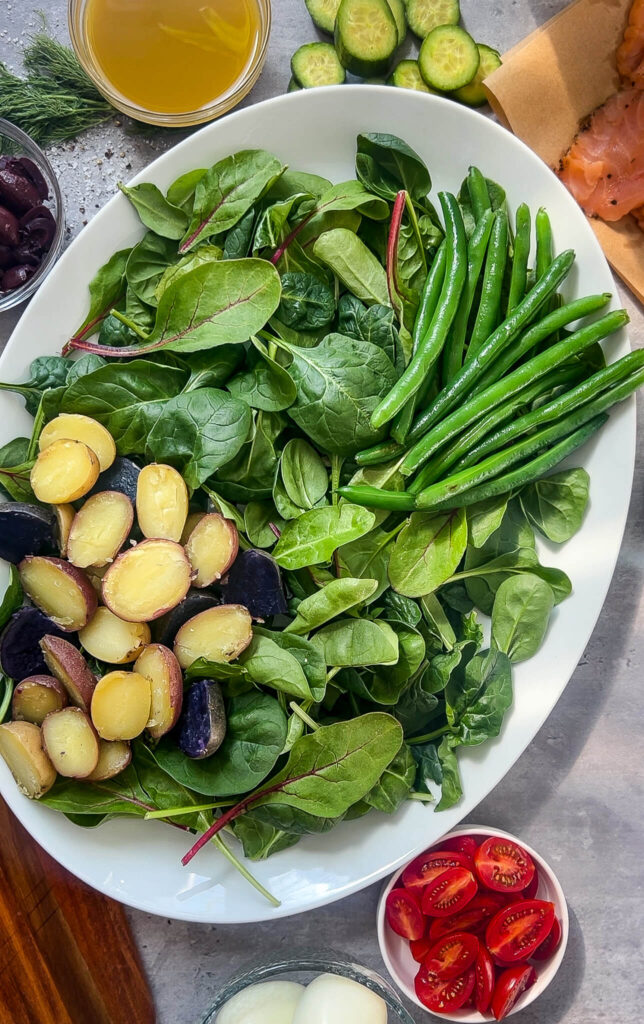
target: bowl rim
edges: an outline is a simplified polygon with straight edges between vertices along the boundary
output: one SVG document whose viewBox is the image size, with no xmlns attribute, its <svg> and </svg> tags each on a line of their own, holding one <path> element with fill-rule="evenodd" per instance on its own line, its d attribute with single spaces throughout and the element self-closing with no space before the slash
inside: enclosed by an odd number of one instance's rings
<svg viewBox="0 0 644 1024">
<path fill-rule="evenodd" d="M 24 149 L 28 157 L 33 160 L 44 173 L 53 194 L 56 217 L 56 230 L 49 250 L 33 276 L 23 286 L 4 293 L 0 292 L 0 312 L 5 312 L 30 298 L 38 288 L 54 265 L 62 252 L 65 230 L 65 213 L 62 194 L 56 174 L 47 156 L 34 140 L 19 127 L 8 120 L 0 117 L 0 137 L 5 137 L 16 143 Z"/>
<path fill-rule="evenodd" d="M 537 980 L 517 1001 L 508 1016 L 525 1009 L 550 985 L 559 970 L 565 954 L 569 935 L 569 912 L 563 889 L 554 871 L 540 854 L 520 838 L 502 829 L 473 823 L 462 825 L 446 834 L 425 849 L 430 850 L 440 848 L 441 844 L 450 839 L 468 835 L 497 836 L 512 840 L 523 848 L 533 859 L 539 868 L 546 876 L 555 893 L 555 902 L 562 931 L 560 943 L 555 953 L 545 965 L 548 969 L 548 979 L 542 980 L 543 975 L 538 975 Z M 436 1014 L 421 1003 L 412 987 L 407 984 L 397 971 L 388 949 L 388 935 L 390 931 L 386 921 L 385 906 L 387 895 L 395 886 L 406 867 L 417 858 L 412 858 L 389 879 L 382 889 L 377 908 L 377 933 L 380 952 L 388 972 L 395 984 L 406 997 L 426 1013 L 442 1020 L 447 1020 L 460 1024 L 488 1024 L 495 1020 L 490 1014 L 484 1015 L 475 1010 L 468 1011 L 466 1015 L 455 1013 Z"/>
</svg>

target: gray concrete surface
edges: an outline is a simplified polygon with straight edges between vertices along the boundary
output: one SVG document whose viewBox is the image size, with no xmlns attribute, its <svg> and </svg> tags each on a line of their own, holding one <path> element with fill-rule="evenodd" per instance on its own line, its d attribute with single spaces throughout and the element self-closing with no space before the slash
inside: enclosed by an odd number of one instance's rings
<svg viewBox="0 0 644 1024">
<path fill-rule="evenodd" d="M 611 589 L 590 643 L 563 696 L 538 736 L 496 790 L 473 813 L 470 820 L 509 829 L 540 850 L 558 872 L 570 905 L 571 933 L 567 957 L 553 985 L 537 1003 L 513 1019 L 521 1024 L 639 1024 L 644 1020 L 644 982 L 642 978 L 642 849 L 644 845 L 642 743 L 644 648 L 644 451 L 640 445 L 628 526 Z M 302 946 L 333 945 L 376 969 L 382 969 L 373 923 L 379 887 L 372 887 L 338 904 L 275 924 L 227 927 L 196 926 L 129 912 L 157 1003 L 159 1024 L 197 1024 L 221 984 L 242 964 L 280 951 L 295 953 Z M 130 177 L 178 138 L 170 133 L 135 136 L 116 122 L 50 151 L 67 203 L 69 237 L 75 235 L 114 191 L 116 181 Z M 566 5 L 565 0 L 461 0 L 466 24 L 476 37 L 504 50 Z M 247 103 L 284 92 L 289 78 L 288 59 L 298 45 L 315 37 L 303 0 L 273 0 L 274 24 L 266 69 Z M 51 30 L 66 39 L 66 0 L 0 0 L 0 58 L 17 67 L 26 35 L 38 25 L 38 10 L 44 10 Z M 644 345 L 644 310 L 622 287 L 621 296 L 632 317 L 632 344 Z M 18 315 L 0 315 L 0 345 L 7 338 Z M 417 1024 L 430 1018 L 416 1011 Z"/>
</svg>

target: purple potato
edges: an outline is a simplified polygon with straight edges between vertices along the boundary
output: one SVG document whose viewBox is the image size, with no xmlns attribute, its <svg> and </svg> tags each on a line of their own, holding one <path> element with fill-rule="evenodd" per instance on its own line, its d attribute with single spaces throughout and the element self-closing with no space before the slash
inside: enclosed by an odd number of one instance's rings
<svg viewBox="0 0 644 1024">
<path fill-rule="evenodd" d="M 117 457 L 109 467 L 100 474 L 95 485 L 87 494 L 86 498 L 94 494 L 106 491 L 117 491 L 127 496 L 134 506 L 136 503 L 136 499 L 138 478 L 141 471 L 140 467 L 130 459 L 125 457 Z"/>
<path fill-rule="evenodd" d="M 226 720 L 224 702 L 220 686 L 215 680 L 203 679 L 194 683 L 184 697 L 182 714 L 178 726 L 178 745 L 180 750 L 192 759 L 204 759 L 214 754 L 223 742 L 226 732 Z"/>
<path fill-rule="evenodd" d="M 13 247 L 17 246 L 19 242 L 19 224 L 18 220 L 14 214 L 3 206 L 0 205 L 0 244 Z"/>
<path fill-rule="evenodd" d="M 10 291 L 20 287 L 27 283 L 33 275 L 35 271 L 35 267 L 25 264 L 21 264 L 4 271 L 2 278 L 2 289 L 5 291 Z"/>
<path fill-rule="evenodd" d="M 13 161 L 13 167 L 8 163 L 0 168 L 0 201 L 16 214 L 22 214 L 34 207 L 40 205 L 41 200 L 37 189 L 25 175 L 23 169 L 19 168 L 22 173 L 18 173 L 17 167 L 19 166 L 17 161 Z"/>
<path fill-rule="evenodd" d="M 71 633 L 62 631 L 53 621 L 37 608 L 28 606 L 20 609 L 12 615 L 0 638 L 0 666 L 5 675 L 17 682 L 33 675 L 49 674 L 39 643 L 44 636 L 51 635 L 68 640 L 72 639 Z"/>
<path fill-rule="evenodd" d="M 45 554 L 53 554 L 56 550 L 54 528 L 55 530 L 55 516 L 49 509 L 29 503 L 13 502 L 0 503 L 0 558 L 17 565 L 26 555 Z"/>
<path fill-rule="evenodd" d="M 23 156 L 17 159 L 16 163 L 21 169 L 24 175 L 35 187 L 41 200 L 45 200 L 49 198 L 49 188 L 45 178 L 35 163 L 28 157 Z"/>
<path fill-rule="evenodd" d="M 201 612 L 205 611 L 222 603 L 221 597 L 217 594 L 206 590 L 197 590 L 193 588 L 188 593 L 182 602 L 154 623 L 153 628 L 156 642 L 172 649 L 177 632 L 189 619 Z"/>
<path fill-rule="evenodd" d="M 225 591 L 225 599 L 227 603 L 244 605 L 254 619 L 262 619 L 287 612 L 287 603 L 279 567 L 270 555 L 262 551 L 251 549 L 240 552 L 229 573 Z"/>
</svg>

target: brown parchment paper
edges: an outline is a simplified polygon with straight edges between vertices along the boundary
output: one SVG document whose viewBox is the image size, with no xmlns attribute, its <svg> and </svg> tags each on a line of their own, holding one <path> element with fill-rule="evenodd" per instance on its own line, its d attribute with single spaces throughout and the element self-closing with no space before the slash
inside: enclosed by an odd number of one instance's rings
<svg viewBox="0 0 644 1024">
<path fill-rule="evenodd" d="M 506 53 L 501 67 L 486 79 L 485 88 L 492 107 L 502 123 L 529 145 L 553 169 L 570 145 L 578 130 L 580 121 L 619 88 L 619 79 L 616 69 L 615 54 L 624 32 L 632 0 L 576 0 L 561 12 Z M 588 218 L 610 264 L 640 300 L 644 303 L 644 235 L 630 216 L 612 224 Z"/>
</svg>

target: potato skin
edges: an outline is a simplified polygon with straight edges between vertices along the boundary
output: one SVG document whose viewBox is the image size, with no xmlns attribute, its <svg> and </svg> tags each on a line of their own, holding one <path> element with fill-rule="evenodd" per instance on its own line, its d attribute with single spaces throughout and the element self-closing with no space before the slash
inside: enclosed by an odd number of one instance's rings
<svg viewBox="0 0 644 1024">
<path fill-rule="evenodd" d="M 96 594 L 89 580 L 83 571 L 65 560 L 57 557 L 37 556 L 28 556 L 23 559 L 18 568 L 23 588 L 32 601 L 64 631 L 75 632 L 85 626 L 96 610 L 98 602 Z M 69 587 L 75 587 L 83 609 L 72 621 L 63 621 L 60 615 L 44 606 L 44 587 L 38 588 L 38 571 L 41 567 L 48 580 L 54 578 L 53 570 L 58 570 L 60 578 L 56 585 L 60 590 L 65 581 Z"/>
<path fill-rule="evenodd" d="M 217 751 L 223 742 L 226 732 L 226 719 L 224 703 L 220 684 L 210 679 L 202 679 L 193 684 L 187 694 L 179 728 L 178 745 L 181 751 L 192 759 L 206 759 Z"/>
<path fill-rule="evenodd" d="M 60 557 L 67 557 L 67 546 L 72 523 L 76 513 L 74 506 L 68 503 L 66 504 L 58 504 L 54 506 L 54 512 L 56 520 L 56 530 Z"/>
<path fill-rule="evenodd" d="M 47 666 L 66 691 L 72 703 L 85 712 L 89 711 L 93 694 L 97 681 L 80 651 L 66 640 L 53 636 L 46 636 L 39 642 Z"/>
<path fill-rule="evenodd" d="M 27 555 L 50 553 L 55 550 L 54 531 L 54 516 L 50 510 L 34 504 L 19 502 L 0 503 L 0 558 L 17 565 Z"/>
<path fill-rule="evenodd" d="M 55 710 L 60 710 L 68 704 L 68 698 L 65 689 L 56 677 L 42 674 L 28 677 L 20 682 L 15 688 L 12 699 L 12 720 L 17 721 L 26 721 L 36 725 L 41 725 L 47 714 Z M 48 701 L 53 705 L 47 709 L 38 706 L 39 697 L 41 701 Z"/>
<path fill-rule="evenodd" d="M 287 613 L 287 604 L 280 569 L 272 556 L 265 552 L 253 549 L 249 549 L 241 552 L 236 559 L 229 573 L 225 591 L 226 599 L 232 603 L 239 603 L 247 607 L 253 619 L 261 620 L 274 615 Z"/>
<path fill-rule="evenodd" d="M 222 578 L 234 563 L 239 550 L 239 536 L 235 523 L 215 512 L 204 516 L 196 523 L 185 544 L 186 553 L 196 574 L 193 583 L 194 587 L 201 588 L 209 586 Z"/>
<path fill-rule="evenodd" d="M 27 606 L 21 608 L 12 615 L 0 637 L 0 664 L 5 675 L 18 682 L 30 676 L 38 674 L 47 674 L 47 668 L 39 644 L 40 640 L 46 635 L 52 635 L 64 638 L 73 636 L 58 627 L 56 623 L 38 608 Z"/>
<path fill-rule="evenodd" d="M 150 714 L 146 727 L 149 736 L 158 740 L 174 727 L 181 713 L 183 701 L 183 675 L 179 663 L 171 650 L 160 644 L 150 644 L 143 652 L 134 664 L 134 671 L 142 675 L 150 681 L 151 689 L 151 701 Z"/>
<path fill-rule="evenodd" d="M 57 774 L 43 747 L 41 730 L 37 725 L 26 722 L 10 722 L 0 725 L 0 753 L 11 771 L 20 792 L 32 799 L 37 799 L 46 793 L 55 782 Z"/>
</svg>

